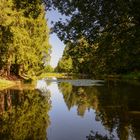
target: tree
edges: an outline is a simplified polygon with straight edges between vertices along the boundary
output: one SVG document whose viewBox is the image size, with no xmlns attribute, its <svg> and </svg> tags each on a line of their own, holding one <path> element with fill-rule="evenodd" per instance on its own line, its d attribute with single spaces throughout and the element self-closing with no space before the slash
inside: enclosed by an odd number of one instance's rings
<svg viewBox="0 0 140 140">
<path fill-rule="evenodd" d="M 32 76 L 34 76 L 39 75 L 42 71 L 42 69 L 44 69 L 46 61 L 48 61 L 50 56 L 50 51 L 51 47 L 49 43 L 49 29 L 48 29 L 45 17 L 45 10 L 42 1 L 38 0 L 29 1 L 27 0 L 21 1 L 13 0 L 9 0 L 5 1 L 1 0 L 0 6 L 1 10 L 0 17 L 0 26 L 1 30 L 0 34 L 1 38 L 0 47 L 1 58 L 0 63 L 0 68 L 2 72 L 3 70 L 3 75 L 9 75 L 13 73 L 20 76 L 24 78 L 32 78 Z"/>
<path fill-rule="evenodd" d="M 47 67 L 46 65 L 44 71 L 47 72 L 53 72 L 54 70 L 54 69 L 51 65 L 47 65 Z"/>
<path fill-rule="evenodd" d="M 73 62 L 71 57 L 67 52 L 68 47 L 65 47 L 62 58 L 60 59 L 56 68 L 55 67 L 55 71 L 60 72 L 72 72 L 73 70 Z"/>
<path fill-rule="evenodd" d="M 80 73 L 91 74 L 93 71 L 93 67 L 92 69 L 93 63 L 93 55 L 97 47 L 97 45 L 90 45 L 87 40 L 83 37 L 82 37 L 75 43 L 68 43 L 66 46 L 66 52 L 67 56 L 71 57 L 72 58 L 73 68 L 73 72 Z M 65 51 L 64 54 L 65 56 Z"/>
<path fill-rule="evenodd" d="M 1 0 L 0 5 L 0 34 L 1 39 L 0 40 L 1 41 L 0 44 L 0 52 L 1 56 L 0 57 L 1 57 L 0 64 L 0 69 L 7 69 L 7 74 L 5 75 L 9 75 L 10 71 L 11 63 L 13 61 L 13 57 L 12 53 L 14 49 L 13 45 L 12 44 L 13 39 L 13 35 L 11 31 L 11 25 L 15 23 L 15 20 L 14 20 L 17 15 L 19 15 L 19 13 L 14 9 L 12 9 L 13 5 L 12 0 L 5 1 Z"/>
<path fill-rule="evenodd" d="M 75 0 L 68 0 L 70 1 L 64 0 L 58 0 L 60 1 L 52 0 L 45 0 L 47 4 L 46 6 L 49 8 L 52 7 L 58 9 L 58 11 L 67 16 L 71 16 L 70 20 L 64 21 L 65 20 L 60 21 L 55 24 L 55 30 L 58 34 L 60 38 L 67 41 L 68 40 L 74 40 L 78 38 L 82 35 L 88 39 L 92 42 L 98 37 L 100 37 L 102 33 L 106 31 L 114 33 L 119 33 L 119 29 L 121 29 L 120 32 L 124 30 L 124 29 L 119 28 L 124 25 L 124 27 L 126 23 L 129 23 L 130 28 L 139 26 L 140 21 L 139 20 L 139 14 L 138 14 L 140 11 L 139 7 L 140 3 L 139 0 L 124 1 L 122 0 L 115 1 L 111 0 L 112 1 L 98 0 L 99 1 L 93 0 L 81 0 L 83 1 Z"/>
<path fill-rule="evenodd" d="M 60 1 L 52 0 L 44 0 L 48 3 L 47 7 L 48 9 L 51 7 L 58 9 L 60 13 L 70 17 L 68 21 L 61 20 L 54 24 L 54 32 L 56 32 L 60 38 L 65 41 L 65 43 L 69 42 L 75 46 L 78 41 L 81 37 L 84 37 L 90 45 L 94 45 L 98 44 L 98 48 L 91 59 L 95 60 L 95 57 L 97 62 L 93 62 L 93 66 L 96 72 L 104 74 L 105 73 L 125 73 L 133 71 L 140 71 L 140 46 L 139 48 L 140 40 L 140 27 L 139 29 L 140 21 L 140 14 L 139 16 L 140 11 L 139 7 L 140 7 L 140 0 L 127 0 L 129 1 L 118 0 L 114 1 L 114 0 L 109 1 L 107 0 L 81 0 L 83 1 L 75 0 L 68 1 L 58 0 Z"/>
<path fill-rule="evenodd" d="M 62 57 L 64 58 L 60 59 L 56 68 L 56 71 L 59 72 L 71 72 L 72 70 L 72 60 L 69 56 L 69 58 Z"/>
</svg>

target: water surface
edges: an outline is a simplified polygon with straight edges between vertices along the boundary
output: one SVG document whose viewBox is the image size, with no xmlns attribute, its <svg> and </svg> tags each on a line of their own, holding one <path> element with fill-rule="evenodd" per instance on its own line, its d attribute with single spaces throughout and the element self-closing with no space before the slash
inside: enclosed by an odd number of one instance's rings
<svg viewBox="0 0 140 140">
<path fill-rule="evenodd" d="M 61 140 L 140 140 L 140 101 L 139 103 L 140 95 L 140 84 L 135 84 L 123 82 L 105 81 L 100 81 L 80 80 L 76 81 L 64 80 L 55 80 L 57 79 L 49 80 L 45 80 L 40 80 L 38 83 L 37 88 L 42 88 L 39 90 L 12 90 L 12 89 L 0 91 L 0 139 L 4 140 L 9 139 L 13 140 L 17 139 L 34 139 Z"/>
</svg>

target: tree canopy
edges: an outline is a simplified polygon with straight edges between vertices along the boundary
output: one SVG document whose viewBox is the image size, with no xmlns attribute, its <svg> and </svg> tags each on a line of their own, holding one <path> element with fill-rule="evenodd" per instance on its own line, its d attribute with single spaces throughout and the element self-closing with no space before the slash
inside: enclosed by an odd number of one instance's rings
<svg viewBox="0 0 140 140">
<path fill-rule="evenodd" d="M 47 26 L 47 22 L 45 18 L 45 8 L 43 2 L 40 0 L 35 0 L 31 1 L 27 0 L 9 0 L 5 1 L 1 0 L 0 5 L 0 35 L 1 39 L 0 44 L 0 69 L 2 74 L 5 75 L 9 75 L 12 73 L 16 75 L 19 75 L 24 78 L 27 78 L 38 75 L 42 70 L 44 67 L 45 62 L 49 56 L 51 47 L 49 43 L 49 30 Z"/>
<path fill-rule="evenodd" d="M 45 0 L 47 4 L 46 4 L 48 9 L 53 8 L 57 9 L 60 13 L 71 17 L 69 20 L 65 21 L 63 20 L 56 23 L 54 28 L 57 33 L 58 33 L 59 37 L 66 41 L 78 39 L 82 35 L 92 42 L 99 37 L 105 32 L 109 32 L 113 35 L 120 33 L 125 30 L 128 32 L 132 31 L 131 30 L 127 30 L 127 27 L 130 29 L 134 28 L 134 27 L 138 28 L 140 23 L 140 15 L 139 17 L 140 10 L 139 8 L 140 4 L 139 0 L 130 0 L 126 1 L 122 0 L 108 0 L 80 0 L 82 1 L 76 0 Z M 122 27 L 126 27 L 126 28 L 121 29 Z"/>
<path fill-rule="evenodd" d="M 140 70 L 140 45 L 139 47 L 140 41 L 140 14 L 139 16 L 140 10 L 140 0 L 130 0 L 126 1 L 122 0 L 80 0 L 45 0 L 47 4 L 47 8 L 49 9 L 53 8 L 58 10 L 62 14 L 69 16 L 68 20 L 64 21 L 63 19 L 55 23 L 54 26 L 53 31 L 57 33 L 60 38 L 66 43 L 72 44 L 68 47 L 71 49 L 75 47 L 79 44 L 79 40 L 84 37 L 84 38 L 90 46 L 97 46 L 95 53 L 89 51 L 85 51 L 90 54 L 91 54 L 89 58 L 92 60 L 93 72 L 97 71 L 99 73 L 123 73 Z M 74 56 L 78 59 L 79 55 Z"/>
</svg>

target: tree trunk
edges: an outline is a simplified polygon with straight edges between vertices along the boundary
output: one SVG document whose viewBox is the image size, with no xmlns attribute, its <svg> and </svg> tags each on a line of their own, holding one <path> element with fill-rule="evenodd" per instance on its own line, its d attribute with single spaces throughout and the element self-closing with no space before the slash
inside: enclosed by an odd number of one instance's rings
<svg viewBox="0 0 140 140">
<path fill-rule="evenodd" d="M 11 67 L 11 63 L 7 64 L 7 76 L 10 76 Z"/>
<path fill-rule="evenodd" d="M 10 76 L 11 69 L 12 61 L 12 54 L 9 54 L 9 57 L 7 61 L 6 70 L 6 76 Z M 12 52 L 11 51 L 11 53 L 12 53 Z"/>
</svg>

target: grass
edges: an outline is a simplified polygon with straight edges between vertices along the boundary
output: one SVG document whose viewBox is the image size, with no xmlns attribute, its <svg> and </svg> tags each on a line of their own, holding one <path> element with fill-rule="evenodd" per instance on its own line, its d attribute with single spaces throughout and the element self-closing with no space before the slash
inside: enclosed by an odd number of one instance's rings
<svg viewBox="0 0 140 140">
<path fill-rule="evenodd" d="M 119 75 L 105 75 L 101 78 L 104 79 L 108 78 L 111 79 L 109 78 L 114 79 L 129 80 L 140 80 L 140 72 L 133 72 L 131 73 Z M 52 78 L 50 77 L 63 78 L 71 78 L 78 75 L 81 76 L 82 74 L 81 75 L 77 74 L 75 74 L 69 73 L 71 74 L 65 73 L 43 73 L 38 77 L 37 77 L 32 81 L 36 82 L 38 79 L 47 78 L 45 77 Z M 16 82 L 14 81 L 10 81 L 5 79 L 1 77 L 0 78 L 0 90 L 2 90 L 13 86 L 20 85 L 16 80 Z M 29 83 L 31 82 L 29 79 Z M 26 89 L 28 87 L 24 88 Z M 33 85 L 32 88 L 33 90 Z M 24 84 L 26 85 L 26 83 Z"/>
<path fill-rule="evenodd" d="M 1 90 L 11 87 L 15 85 L 15 82 L 13 81 L 11 81 L 0 78 L 0 90 Z"/>
<path fill-rule="evenodd" d="M 134 72 L 130 73 L 127 74 L 123 75 L 122 74 L 122 79 L 135 80 L 140 80 L 140 72 Z"/>
<path fill-rule="evenodd" d="M 41 78 L 51 77 L 62 78 L 67 78 L 68 76 L 68 74 L 66 73 L 43 73 L 38 77 Z"/>
<path fill-rule="evenodd" d="M 105 75 L 96 76 L 98 77 L 96 78 L 100 77 L 98 78 L 107 79 L 105 78 L 110 79 L 115 79 L 130 80 L 140 80 L 140 72 L 130 72 L 132 73 L 124 74 L 119 74 Z M 67 73 L 44 73 L 40 75 L 39 78 L 39 79 L 47 77 L 51 77 L 62 78 L 69 78 L 74 77 L 72 78 L 77 77 L 80 76 L 78 77 L 84 76 L 84 75 L 80 74 L 70 73 L 71 74 Z M 85 77 L 86 76 L 88 75 L 85 75 Z"/>
<path fill-rule="evenodd" d="M 75 79 L 80 78 L 87 78 L 90 76 L 87 74 L 73 73 L 57 73 L 53 72 L 55 73 L 43 73 L 38 77 L 39 79 L 48 77 L 49 78 L 53 77 L 60 78 L 70 78 L 71 80 L 71 78 Z"/>
<path fill-rule="evenodd" d="M 98 77 L 102 79 L 107 79 L 112 80 L 116 79 L 125 80 L 140 80 L 140 72 L 130 72 L 132 73 L 122 74 L 107 74 L 95 76 L 98 78 Z"/>
<path fill-rule="evenodd" d="M 12 81 L 4 79 L 0 77 L 0 90 L 5 90 L 3 89 L 11 88 L 15 90 L 34 90 L 35 89 L 36 81 L 34 81 L 30 83 L 25 83 L 19 80 L 15 81 Z"/>
</svg>

